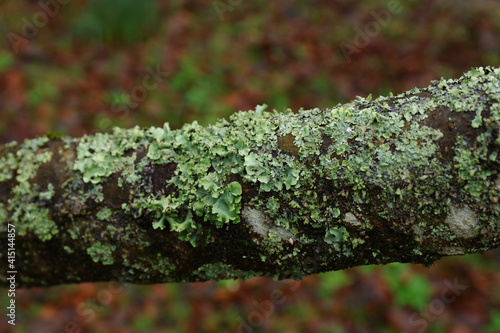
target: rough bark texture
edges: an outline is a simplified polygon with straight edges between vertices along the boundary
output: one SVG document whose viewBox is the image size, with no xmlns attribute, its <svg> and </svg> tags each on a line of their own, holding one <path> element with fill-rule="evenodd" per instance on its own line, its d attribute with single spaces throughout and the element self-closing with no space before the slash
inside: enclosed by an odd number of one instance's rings
<svg viewBox="0 0 500 333">
<path fill-rule="evenodd" d="M 0 251 L 0 285 L 8 286 L 8 271 L 16 270 L 16 286 L 47 286 L 65 283 L 114 280 L 137 283 L 148 283 L 247 278 L 258 275 L 297 279 L 313 273 L 343 269 L 359 265 L 404 262 L 429 264 L 443 256 L 480 252 L 498 247 L 500 243 L 500 179 L 499 174 L 500 68 L 478 68 L 463 75 L 460 79 L 435 81 L 428 88 L 412 90 L 397 96 L 381 97 L 376 100 L 362 98 L 330 109 L 280 113 L 264 111 L 261 105 L 255 111 L 241 112 L 206 128 L 192 122 L 177 131 L 168 128 L 121 129 L 80 138 L 42 137 L 0 147 L 0 233 L 4 250 Z"/>
</svg>

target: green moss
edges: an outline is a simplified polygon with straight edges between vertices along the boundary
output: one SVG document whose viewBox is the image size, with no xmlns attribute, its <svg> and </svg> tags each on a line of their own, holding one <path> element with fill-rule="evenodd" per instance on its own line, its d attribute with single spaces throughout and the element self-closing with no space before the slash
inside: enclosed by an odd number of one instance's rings
<svg viewBox="0 0 500 333">
<path fill-rule="evenodd" d="M 49 131 L 44 135 L 51 140 L 60 139 L 62 136 L 62 134 L 58 132 L 56 132 Z"/>
<path fill-rule="evenodd" d="M 152 255 L 149 255 L 145 257 L 140 257 L 134 256 L 134 262 L 129 262 L 128 258 L 124 258 L 123 263 L 125 266 L 131 268 L 126 271 L 126 275 L 128 275 L 135 280 L 139 279 L 144 280 L 148 280 L 155 276 L 159 275 L 163 278 L 168 277 L 176 269 L 175 265 L 171 263 L 169 259 L 165 257 L 160 253 L 157 253 L 156 256 Z"/>
</svg>

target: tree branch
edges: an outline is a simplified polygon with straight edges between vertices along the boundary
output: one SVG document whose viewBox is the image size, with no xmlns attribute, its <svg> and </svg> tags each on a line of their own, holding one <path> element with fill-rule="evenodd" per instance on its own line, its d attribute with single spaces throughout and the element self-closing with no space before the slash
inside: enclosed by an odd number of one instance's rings
<svg viewBox="0 0 500 333">
<path fill-rule="evenodd" d="M 298 279 L 313 273 L 343 269 L 359 265 L 404 262 L 430 264 L 440 257 L 485 251 L 500 246 L 500 179 L 499 174 L 500 68 L 477 68 L 463 75 L 460 79 L 435 81 L 428 88 L 412 90 L 398 96 L 363 98 L 325 110 L 267 112 L 259 105 L 255 111 L 240 112 L 211 126 L 201 127 L 195 122 L 175 131 L 168 128 L 120 129 L 79 138 L 56 138 L 47 136 L 0 146 L 0 237 L 7 240 L 0 254 L 0 285 L 9 286 L 9 271 L 17 271 L 16 286 L 47 286 L 65 283 L 114 280 L 137 283 L 182 282 L 252 277 L 259 275 Z"/>
</svg>

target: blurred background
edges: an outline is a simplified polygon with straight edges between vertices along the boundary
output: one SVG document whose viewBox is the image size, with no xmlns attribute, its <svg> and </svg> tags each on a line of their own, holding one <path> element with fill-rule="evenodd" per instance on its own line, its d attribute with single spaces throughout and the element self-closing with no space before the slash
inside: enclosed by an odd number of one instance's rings
<svg viewBox="0 0 500 333">
<path fill-rule="evenodd" d="M 327 108 L 371 93 L 373 97 L 427 86 L 432 79 L 457 77 L 474 66 L 500 66 L 500 2 L 487 0 L 367 1 L 264 1 L 220 0 L 201 2 L 183 1 L 73 0 L 0 1 L 0 144 L 22 140 L 51 132 L 75 136 L 110 130 L 114 126 L 161 126 L 168 121 L 174 129 L 194 120 L 206 125 L 239 110 L 247 110 L 264 103 L 272 109 Z M 97 283 L 17 290 L 17 325 L 7 326 L 3 310 L 0 332 L 97 332 L 353 332 L 500 332 L 500 251 L 490 253 L 442 259 L 428 270 L 419 265 L 392 264 L 384 267 L 365 267 L 311 276 L 299 282 L 255 278 L 250 280 L 144 286 Z M 2 310 L 8 302 L 7 292 L 2 288 L 0 299 Z"/>
</svg>

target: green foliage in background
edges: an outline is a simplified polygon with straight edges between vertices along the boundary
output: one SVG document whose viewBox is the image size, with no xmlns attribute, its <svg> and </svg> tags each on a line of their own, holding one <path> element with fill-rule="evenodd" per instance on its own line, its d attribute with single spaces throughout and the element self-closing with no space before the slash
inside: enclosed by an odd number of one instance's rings
<svg viewBox="0 0 500 333">
<path fill-rule="evenodd" d="M 10 53 L 3 50 L 0 50 L 0 74 L 2 73 L 14 64 L 15 60 L 14 56 Z"/>
<path fill-rule="evenodd" d="M 485 328 L 485 332 L 489 333 L 500 332 L 500 311 L 496 309 L 495 309 L 491 311 L 491 316 L 490 314 L 491 321 L 489 325 Z"/>
<path fill-rule="evenodd" d="M 429 304 L 432 294 L 432 286 L 425 276 L 419 274 L 411 270 L 410 265 L 395 263 L 384 266 L 384 273 L 386 281 L 389 287 L 393 292 L 397 305 L 402 306 L 410 306 L 417 310 L 422 309 Z"/>
<path fill-rule="evenodd" d="M 342 271 L 335 271 L 331 272 L 318 274 L 321 278 L 319 282 L 317 292 L 319 296 L 325 299 L 328 299 L 334 296 L 334 293 L 339 289 L 348 285 L 352 282 L 346 272 Z"/>
<path fill-rule="evenodd" d="M 135 0 L 109 0 L 105 1 L 91 0 L 85 8 L 82 14 L 76 17 L 72 23 L 72 29 L 76 36 L 82 39 L 98 43 L 107 42 L 126 45 L 143 40 L 156 28 L 159 23 L 159 10 L 157 1 L 151 0 L 133 1 Z"/>
</svg>

